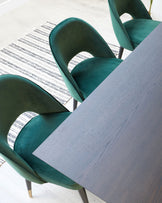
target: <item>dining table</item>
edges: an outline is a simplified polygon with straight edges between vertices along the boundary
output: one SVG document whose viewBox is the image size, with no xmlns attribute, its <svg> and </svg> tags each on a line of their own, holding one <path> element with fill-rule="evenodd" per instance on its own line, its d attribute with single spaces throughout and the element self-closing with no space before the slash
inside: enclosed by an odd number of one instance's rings
<svg viewBox="0 0 162 203">
<path fill-rule="evenodd" d="M 162 22 L 145 39 L 113 72 L 108 76 L 74 112 L 53 132 L 49 136 L 33 153 L 36 156 L 64 174 L 103 200 L 108 203 L 162 203 Z"/>
</svg>

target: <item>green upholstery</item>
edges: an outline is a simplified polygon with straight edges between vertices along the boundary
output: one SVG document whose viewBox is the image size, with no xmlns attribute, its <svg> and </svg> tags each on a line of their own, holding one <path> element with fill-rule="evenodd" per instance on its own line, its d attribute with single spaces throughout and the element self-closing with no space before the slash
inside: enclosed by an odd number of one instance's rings
<svg viewBox="0 0 162 203">
<path fill-rule="evenodd" d="M 149 19 L 145 20 L 147 19 L 134 19 L 129 21 L 125 23 L 124 24 L 124 25 L 126 29 L 131 41 L 135 48 L 136 47 L 152 32 L 150 31 L 154 30 L 157 26 L 158 24 L 159 26 L 159 21 L 154 21 Z M 142 29 L 142 33 L 141 31 Z"/>
<path fill-rule="evenodd" d="M 75 189 L 79 189 L 82 187 L 71 180 L 33 155 L 32 154 L 35 149 L 69 116 L 70 112 L 64 107 L 54 98 L 48 93 L 40 87 L 34 83 L 27 79 L 23 78 L 19 76 L 11 75 L 1 75 L 0 78 L 0 145 L 0 153 L 9 164 L 22 176 L 29 181 L 39 183 L 51 182 L 68 188 Z M 11 126 L 16 119 L 19 115 L 27 111 L 36 112 L 38 115 L 29 121 L 23 128 L 16 139 L 14 146 L 14 150 L 10 148 L 7 141 L 7 135 Z"/>
<path fill-rule="evenodd" d="M 108 0 L 112 22 L 113 28 L 116 36 L 121 47 L 125 48 L 129 50 L 134 50 L 145 38 L 145 37 L 161 22 L 152 20 L 151 17 L 145 7 L 141 1 L 142 0 Z M 129 14 L 132 16 L 132 20 L 128 21 L 129 22 L 122 23 L 120 16 L 124 14 L 125 13 Z"/>
<path fill-rule="evenodd" d="M 49 41 L 52 53 L 64 80 L 65 83 L 70 92 L 71 96 L 77 101 L 81 102 L 102 82 L 119 64 L 122 60 L 117 59 L 107 44 L 104 40 L 94 28 L 84 21 L 80 19 L 76 18 L 68 18 L 56 26 L 51 32 L 49 37 Z M 71 72 L 68 69 L 68 65 L 72 58 L 82 51 L 89 52 L 92 56 L 91 58 L 82 62 L 75 66 Z"/>
<path fill-rule="evenodd" d="M 105 58 L 95 57 L 86 60 L 80 63 L 73 69 L 71 73 L 73 77 L 77 82 L 78 86 L 82 91 L 83 96 L 84 98 L 88 97 L 91 92 L 110 74 L 121 62 L 121 60 L 114 58 Z"/>
</svg>

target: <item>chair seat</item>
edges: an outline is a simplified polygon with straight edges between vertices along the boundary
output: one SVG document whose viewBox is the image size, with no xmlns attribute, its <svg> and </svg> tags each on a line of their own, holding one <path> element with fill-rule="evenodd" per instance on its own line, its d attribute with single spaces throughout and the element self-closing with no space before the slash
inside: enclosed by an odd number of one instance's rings
<svg viewBox="0 0 162 203">
<path fill-rule="evenodd" d="M 95 57 L 86 60 L 80 63 L 73 69 L 71 73 L 74 78 L 76 81 L 85 99 L 101 82 L 122 62 L 122 60 L 114 58 L 105 58 Z"/>
<path fill-rule="evenodd" d="M 26 124 L 19 134 L 15 142 L 14 147 L 14 151 L 16 151 L 33 169 L 44 181 L 45 182 L 49 182 L 66 187 L 66 188 L 75 189 L 79 189 L 82 187 L 64 175 L 36 157 L 32 154 L 35 149 L 57 128 L 70 114 L 70 112 L 64 112 L 62 113 L 56 113 L 44 115 L 39 115 L 34 118 Z"/>
<path fill-rule="evenodd" d="M 151 32 L 152 31 L 161 23 L 161 22 L 149 19 L 132 19 L 134 20 L 127 21 L 124 25 L 126 29 L 132 43 L 135 49 Z"/>
</svg>

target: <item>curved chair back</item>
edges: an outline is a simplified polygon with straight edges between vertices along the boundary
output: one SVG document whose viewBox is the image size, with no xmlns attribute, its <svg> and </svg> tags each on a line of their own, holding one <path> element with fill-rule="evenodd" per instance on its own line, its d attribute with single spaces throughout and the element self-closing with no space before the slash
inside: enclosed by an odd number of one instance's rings
<svg viewBox="0 0 162 203">
<path fill-rule="evenodd" d="M 50 34 L 49 39 L 49 41 L 52 53 L 61 73 L 65 83 L 69 90 L 72 96 L 77 100 L 81 102 L 85 99 L 84 98 L 78 86 L 68 70 L 68 64 L 73 57 L 79 53 L 83 51 L 85 51 L 93 55 L 93 56 L 104 57 L 115 57 L 113 53 L 104 40 L 95 29 L 90 26 L 89 24 L 82 20 L 77 18 L 70 18 L 65 20 L 59 24 L 54 28 Z"/>
<path fill-rule="evenodd" d="M 130 14 L 134 19 L 136 18 L 151 19 L 151 18 L 143 3 L 139 0 L 108 0 L 112 22 L 113 28 L 116 36 L 121 47 L 125 48 L 129 50 L 133 50 L 134 48 L 130 40 L 126 30 L 120 18 L 120 16 L 124 14 L 125 13 Z"/>
<path fill-rule="evenodd" d="M 0 152 L 7 162 L 14 168 L 24 177 L 29 178 L 35 182 L 40 183 L 44 182 L 22 158 L 13 150 L 9 146 L 7 140 L 7 135 L 9 130 L 11 126 L 18 116 L 24 112 L 28 111 L 32 111 L 41 114 L 56 112 L 64 112 L 69 110 L 65 108 L 56 100 L 49 94 L 40 87 L 34 83 L 22 77 L 13 75 L 1 75 L 0 78 Z"/>
</svg>

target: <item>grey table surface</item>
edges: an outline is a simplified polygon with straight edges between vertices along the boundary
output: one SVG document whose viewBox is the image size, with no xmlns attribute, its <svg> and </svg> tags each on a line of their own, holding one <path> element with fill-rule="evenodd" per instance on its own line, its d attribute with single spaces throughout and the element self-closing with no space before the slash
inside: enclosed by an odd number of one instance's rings
<svg viewBox="0 0 162 203">
<path fill-rule="evenodd" d="M 117 69 L 111 73 L 97 89 L 50 135 L 37 149 L 34 153 L 35 155 L 50 165 L 63 173 L 102 199 L 109 203 L 158 203 L 162 202 L 162 109 L 162 22 L 128 57 L 125 61 L 121 63 Z"/>
</svg>

